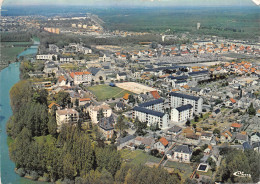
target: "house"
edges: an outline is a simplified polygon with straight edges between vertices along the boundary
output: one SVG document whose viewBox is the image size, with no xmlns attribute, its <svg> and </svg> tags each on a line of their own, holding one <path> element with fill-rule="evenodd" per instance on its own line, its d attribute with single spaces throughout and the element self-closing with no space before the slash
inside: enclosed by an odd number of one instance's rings
<svg viewBox="0 0 260 184">
<path fill-rule="evenodd" d="M 79 100 L 79 106 L 83 106 L 87 104 L 90 104 L 91 103 L 91 99 L 89 98 L 82 98 L 80 99 Z"/>
<path fill-rule="evenodd" d="M 99 57 L 99 62 L 110 62 L 111 60 L 111 58 L 106 56 L 104 53 L 103 57 Z"/>
<path fill-rule="evenodd" d="M 117 140 L 117 150 L 120 150 L 125 147 L 130 146 L 128 145 L 135 142 L 135 136 L 133 135 L 127 135 L 126 137 L 120 138 Z"/>
<path fill-rule="evenodd" d="M 260 118 L 260 109 L 259 109 L 256 114 L 256 116 Z"/>
<path fill-rule="evenodd" d="M 107 104 L 103 103 L 103 104 L 96 106 L 90 105 L 87 109 L 87 110 L 89 113 L 91 119 L 93 123 L 97 124 L 98 122 L 99 113 L 102 112 L 103 112 L 103 116 L 106 117 L 110 117 L 112 113 L 112 109 Z"/>
<path fill-rule="evenodd" d="M 114 133 L 114 126 L 113 126 L 115 123 L 114 117 L 112 116 L 108 117 L 105 117 L 101 118 L 98 124 L 99 130 L 101 131 L 103 135 L 106 139 L 107 140 L 112 138 Z"/>
<path fill-rule="evenodd" d="M 125 81 L 127 77 L 127 76 L 126 72 L 121 72 L 117 74 L 116 79 L 119 81 Z"/>
<path fill-rule="evenodd" d="M 48 54 L 46 55 L 36 55 L 36 59 L 39 60 L 53 60 L 53 58 L 57 58 L 57 55 L 52 54 Z"/>
<path fill-rule="evenodd" d="M 175 147 L 174 151 L 173 160 L 176 161 L 189 163 L 190 161 L 190 157 L 191 159 L 192 152 L 188 146 L 189 145 L 179 145 Z"/>
<path fill-rule="evenodd" d="M 154 145 L 155 141 L 153 138 L 149 137 L 143 137 L 139 136 L 135 138 L 135 145 L 140 146 L 140 145 L 144 145 L 145 149 L 145 151 L 148 151 L 152 149 Z"/>
<path fill-rule="evenodd" d="M 127 103 L 128 103 L 130 94 L 129 93 L 125 93 L 123 97 L 124 102 Z"/>
<path fill-rule="evenodd" d="M 233 107 L 234 104 L 236 104 L 236 100 L 232 98 L 231 98 L 224 104 L 229 107 Z"/>
<path fill-rule="evenodd" d="M 243 143 L 248 141 L 248 136 L 246 134 L 238 133 L 235 138 L 235 142 L 240 143 L 238 144 L 243 144 Z"/>
<path fill-rule="evenodd" d="M 211 132 L 202 132 L 201 135 L 200 139 L 201 137 L 201 141 L 205 141 L 210 142 L 211 141 L 213 137 L 213 133 Z"/>
<path fill-rule="evenodd" d="M 260 153 L 260 142 L 254 142 L 252 145 L 253 150 L 259 153 Z"/>
<path fill-rule="evenodd" d="M 167 114 L 160 112 L 155 111 L 141 107 L 137 106 L 133 108 L 133 119 L 139 118 L 138 119 L 142 122 L 147 122 L 147 127 L 156 126 L 157 123 L 160 129 L 165 129 L 169 127 L 169 119 L 168 114 Z"/>
<path fill-rule="evenodd" d="M 59 77 L 57 83 L 58 86 L 66 86 L 67 82 L 67 78 L 66 80 L 65 75 L 64 77 L 63 75 Z"/>
<path fill-rule="evenodd" d="M 168 129 L 167 133 L 175 136 L 180 134 L 182 132 L 182 128 L 176 125 L 174 126 L 169 129 Z"/>
<path fill-rule="evenodd" d="M 171 92 L 169 96 L 169 104 L 171 108 L 175 108 L 179 107 L 183 105 L 191 104 L 193 108 L 193 112 L 196 113 L 201 113 L 202 111 L 202 109 L 203 99 L 199 97 L 183 94 L 181 93 Z"/>
<path fill-rule="evenodd" d="M 117 102 L 115 105 L 114 109 L 117 111 L 122 111 L 126 109 L 126 106 L 123 102 L 119 101 L 121 102 Z"/>
<path fill-rule="evenodd" d="M 166 148 L 167 148 L 169 143 L 167 139 L 163 137 L 159 139 L 159 141 L 154 144 L 154 149 L 156 149 L 160 152 L 165 152 Z"/>
<path fill-rule="evenodd" d="M 230 128 L 231 132 L 239 132 L 241 129 L 242 125 L 237 123 L 232 123 Z"/>
<path fill-rule="evenodd" d="M 92 80 L 92 74 L 90 72 L 86 71 L 82 72 L 71 72 L 70 75 L 73 80 L 75 85 L 83 84 L 87 84 L 90 85 Z"/>
<path fill-rule="evenodd" d="M 232 136 L 231 132 L 227 131 L 226 131 L 222 133 L 220 139 L 220 140 L 222 143 L 231 141 L 232 137 Z"/>
<path fill-rule="evenodd" d="M 175 108 L 171 110 L 171 120 L 174 122 L 181 122 L 185 123 L 187 120 L 192 119 L 193 115 L 193 106 L 190 104 L 186 104 L 188 105 L 183 105 L 179 107 Z"/>
<path fill-rule="evenodd" d="M 255 132 L 251 134 L 250 139 L 250 143 L 252 144 L 258 142 L 260 142 L 260 133 L 259 132 Z"/>
<path fill-rule="evenodd" d="M 59 70 L 57 66 L 54 62 L 50 61 L 47 61 L 45 64 L 45 66 L 43 72 L 47 74 L 51 74 L 54 73 L 54 74 Z"/>
<path fill-rule="evenodd" d="M 150 92 L 154 99 L 159 99 L 160 97 L 159 93 L 157 92 L 159 91 L 152 91 Z"/>
<path fill-rule="evenodd" d="M 64 109 L 62 110 L 57 110 L 56 113 L 56 120 L 58 128 L 58 130 L 61 128 L 62 124 L 69 123 L 76 123 L 79 119 L 79 113 L 74 109 Z"/>
<path fill-rule="evenodd" d="M 53 109 L 55 111 L 56 110 L 60 110 L 60 105 L 59 105 L 54 102 L 53 102 L 49 105 L 48 106 L 48 110 L 50 113 Z"/>
</svg>

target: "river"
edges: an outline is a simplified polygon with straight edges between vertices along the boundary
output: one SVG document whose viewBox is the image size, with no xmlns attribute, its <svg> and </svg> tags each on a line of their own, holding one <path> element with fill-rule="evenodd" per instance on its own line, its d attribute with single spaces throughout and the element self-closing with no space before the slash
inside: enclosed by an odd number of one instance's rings
<svg viewBox="0 0 260 184">
<path fill-rule="evenodd" d="M 20 80 L 19 76 L 20 72 L 19 69 L 20 63 L 12 63 L 6 68 L 1 71 L 0 72 L 0 128 L 1 130 L 0 137 L 1 155 L 0 153 L 1 161 L 1 181 L 0 183 L 5 184 L 34 184 L 43 183 L 41 182 L 36 182 L 29 180 L 25 178 L 22 178 L 14 172 L 15 166 L 15 164 L 10 160 L 8 150 L 7 139 L 6 128 L 6 124 L 8 120 L 12 114 L 12 109 L 11 111 L 10 103 L 9 92 L 13 85 L 19 81 Z M 17 56 L 35 55 L 37 53 L 38 49 L 39 41 L 38 42 L 35 38 L 34 40 L 34 44 L 32 46 L 21 53 Z"/>
</svg>

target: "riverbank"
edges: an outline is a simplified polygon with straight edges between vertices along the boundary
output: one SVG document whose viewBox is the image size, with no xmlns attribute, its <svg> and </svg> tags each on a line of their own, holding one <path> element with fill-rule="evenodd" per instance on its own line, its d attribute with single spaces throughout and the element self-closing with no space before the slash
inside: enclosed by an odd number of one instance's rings
<svg viewBox="0 0 260 184">
<path fill-rule="evenodd" d="M 27 50 L 28 50 L 32 47 L 39 44 L 39 39 L 35 37 L 33 37 L 31 41 L 32 42 L 1 42 L 0 48 L 1 50 L 0 67 L 0 71 L 9 66 L 9 64 L 16 62 L 18 62 L 19 58 L 21 55 L 21 53 L 23 53 Z M 37 48 L 38 50 L 38 45 Z"/>
<path fill-rule="evenodd" d="M 20 64 L 19 62 L 16 62 L 8 64 L 8 67 L 6 67 L 0 71 L 0 107 L 0 127 L 1 131 L 0 133 L 1 139 L 0 137 L 1 153 L 1 166 L 0 171 L 1 181 L 0 183 L 5 184 L 42 184 L 42 182 L 35 182 L 21 177 L 14 172 L 16 166 L 15 165 L 10 159 L 9 154 L 8 144 L 10 144 L 13 140 L 9 138 L 8 137 L 6 131 L 6 124 L 13 113 L 11 108 L 10 105 L 10 98 L 9 94 L 10 90 L 14 84 L 16 84 L 20 79 L 19 74 L 20 76 Z M 17 55 L 21 55 L 26 56 L 26 51 L 32 47 L 32 46 L 28 48 L 24 50 L 19 54 Z M 39 45 L 39 40 L 38 42 L 34 39 L 32 45 Z M 34 54 L 37 54 L 38 48 L 38 47 L 30 51 L 30 52 L 34 51 Z"/>
</svg>

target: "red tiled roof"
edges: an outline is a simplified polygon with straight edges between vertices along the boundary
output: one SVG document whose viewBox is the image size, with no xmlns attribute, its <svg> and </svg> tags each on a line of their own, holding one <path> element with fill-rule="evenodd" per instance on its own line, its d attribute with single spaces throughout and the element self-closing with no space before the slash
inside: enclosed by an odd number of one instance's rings
<svg viewBox="0 0 260 184">
<path fill-rule="evenodd" d="M 162 137 L 159 141 L 165 146 L 167 146 L 169 142 L 165 139 L 167 138 Z"/>
<path fill-rule="evenodd" d="M 126 93 L 125 94 L 123 97 L 124 100 L 128 100 L 129 99 L 129 95 L 130 94 Z"/>
<path fill-rule="evenodd" d="M 232 98 L 230 98 L 230 100 L 232 103 L 236 103 L 236 100 Z"/>
<path fill-rule="evenodd" d="M 233 123 L 232 122 L 231 127 L 240 128 L 241 126 L 242 125 L 237 123 Z"/>
<path fill-rule="evenodd" d="M 88 101 L 92 100 L 89 98 L 83 98 L 78 100 L 81 102 Z"/>
<path fill-rule="evenodd" d="M 59 105 L 54 102 L 53 102 L 47 107 L 50 109 L 55 105 L 56 106 L 61 107 Z"/>
<path fill-rule="evenodd" d="M 159 93 L 156 91 L 152 91 L 150 92 L 155 99 L 159 99 L 160 97 Z"/>
<path fill-rule="evenodd" d="M 70 75 L 73 79 L 75 75 L 85 75 L 92 74 L 90 72 L 86 71 L 84 72 L 71 72 Z"/>
</svg>

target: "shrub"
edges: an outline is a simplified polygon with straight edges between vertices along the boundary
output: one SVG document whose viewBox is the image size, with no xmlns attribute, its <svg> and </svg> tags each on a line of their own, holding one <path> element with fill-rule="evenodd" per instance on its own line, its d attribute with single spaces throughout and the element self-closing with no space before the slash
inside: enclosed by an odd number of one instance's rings
<svg viewBox="0 0 260 184">
<path fill-rule="evenodd" d="M 17 174 L 21 177 L 22 177 L 26 174 L 24 168 L 20 168 L 17 170 Z"/>
</svg>

